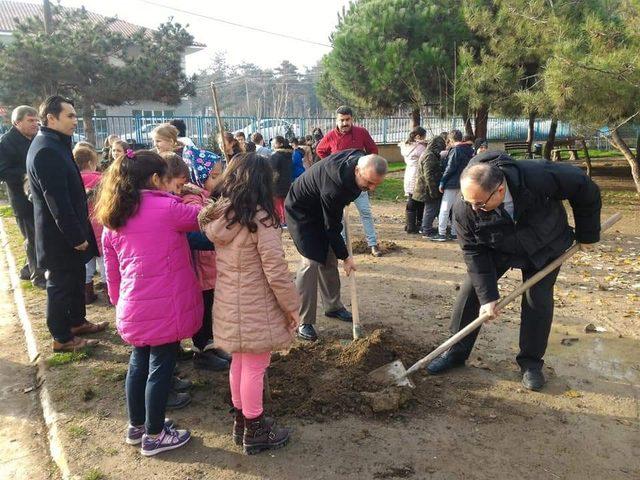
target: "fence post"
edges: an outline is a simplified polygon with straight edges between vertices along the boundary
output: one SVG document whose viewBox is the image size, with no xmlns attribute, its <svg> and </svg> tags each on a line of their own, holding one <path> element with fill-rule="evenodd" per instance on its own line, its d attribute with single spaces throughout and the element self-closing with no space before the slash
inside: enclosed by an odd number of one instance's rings
<svg viewBox="0 0 640 480">
<path fill-rule="evenodd" d="M 381 143 L 386 144 L 387 142 L 387 135 L 388 123 L 388 119 L 385 117 L 383 120 L 383 142 Z"/>
<path fill-rule="evenodd" d="M 200 116 L 196 118 L 196 124 L 198 140 L 197 142 L 199 146 L 203 146 L 203 138 L 202 121 L 202 117 Z"/>
</svg>

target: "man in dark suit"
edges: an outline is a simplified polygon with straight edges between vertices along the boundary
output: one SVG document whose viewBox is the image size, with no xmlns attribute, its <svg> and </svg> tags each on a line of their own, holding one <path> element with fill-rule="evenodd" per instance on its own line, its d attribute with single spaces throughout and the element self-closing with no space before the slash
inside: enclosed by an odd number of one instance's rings
<svg viewBox="0 0 640 480">
<path fill-rule="evenodd" d="M 36 250 L 38 266 L 47 270 L 47 325 L 52 336 L 54 351 L 74 351 L 95 344 L 96 340 L 85 340 L 76 335 L 99 332 L 106 328 L 107 322 L 96 324 L 87 321 L 84 292 L 85 272 L 85 263 L 97 253 L 97 246 L 88 217 L 87 198 L 79 170 L 72 157 L 72 136 L 77 124 L 77 116 L 72 101 L 56 95 L 48 97 L 40 106 L 39 114 L 42 126 L 30 146 L 27 157 L 27 171 L 34 209 L 36 240 Z"/>
<path fill-rule="evenodd" d="M 524 282 L 530 278 L 563 253 L 576 239 L 584 250 L 599 241 L 601 198 L 599 188 L 583 171 L 572 165 L 532 160 L 515 161 L 504 152 L 487 151 L 475 157 L 460 177 L 461 195 L 453 209 L 453 217 L 469 276 L 460 289 L 452 314 L 451 331 L 457 332 L 473 321 L 477 316 L 485 314 L 497 317 L 498 279 L 510 268 L 521 269 Z M 553 290 L 559 271 L 558 267 L 528 290 L 522 298 L 519 350 L 516 360 L 523 374 L 522 383 L 528 390 L 540 390 L 545 382 L 542 367 L 553 317 Z M 471 352 L 479 331 L 477 329 L 427 366 L 429 373 L 436 374 L 464 364 Z M 569 226 L 563 200 L 568 200 L 573 212 L 575 229 Z"/>
<path fill-rule="evenodd" d="M 301 264 L 296 277 L 296 285 L 302 298 L 298 336 L 305 340 L 314 341 L 318 338 L 314 326 L 316 318 L 317 294 L 319 284 L 325 315 L 345 321 L 352 321 L 352 317 L 340 301 L 340 283 L 337 259 L 343 260 L 345 275 L 356 269 L 353 258 L 349 256 L 345 242 L 341 234 L 344 208 L 365 192 L 372 191 L 383 182 L 388 168 L 386 159 L 374 154 L 365 155 L 362 151 L 351 149 L 341 151 L 311 166 L 293 183 L 285 201 L 285 206 L 288 228 L 296 247 L 302 256 Z"/>
<path fill-rule="evenodd" d="M 11 116 L 12 127 L 0 140 L 0 180 L 7 183 L 9 200 L 17 223 L 24 239 L 27 257 L 27 264 L 20 270 L 20 279 L 31 281 L 35 287 L 45 288 L 44 272 L 37 268 L 37 263 L 35 249 L 35 237 L 33 207 L 25 192 L 26 170 L 26 159 L 28 150 L 32 141 L 38 130 L 37 110 L 30 106 L 22 105 L 14 109 Z"/>
</svg>

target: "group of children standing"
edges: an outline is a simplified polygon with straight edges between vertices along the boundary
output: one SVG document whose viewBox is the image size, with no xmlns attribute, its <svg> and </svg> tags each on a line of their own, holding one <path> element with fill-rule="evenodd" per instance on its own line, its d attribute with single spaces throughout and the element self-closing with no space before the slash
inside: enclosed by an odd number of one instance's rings
<svg viewBox="0 0 640 480">
<path fill-rule="evenodd" d="M 405 231 L 410 234 L 420 233 L 425 238 L 439 242 L 451 241 L 457 238 L 454 224 L 451 219 L 451 210 L 460 193 L 460 175 L 474 155 L 488 149 L 486 140 L 476 140 L 470 135 L 464 135 L 458 130 L 442 133 L 427 141 L 425 128 L 417 127 L 411 131 L 408 140 L 398 145 L 405 160 L 404 190 L 407 201 L 405 215 Z M 437 217 L 437 228 L 432 224 Z"/>
<path fill-rule="evenodd" d="M 214 370 L 230 369 L 230 383 L 234 415 L 233 440 L 249 454 L 283 446 L 289 440 L 289 429 L 278 427 L 273 419 L 264 416 L 262 402 L 263 378 L 273 350 L 286 348 L 294 337 L 298 322 L 299 297 L 285 259 L 281 239 L 281 219 L 275 206 L 274 173 L 269 159 L 254 153 L 236 152 L 223 172 L 223 161 L 218 155 L 184 144 L 176 127 L 164 123 L 153 131 L 155 149 L 134 151 L 127 148 L 113 155 L 114 159 L 103 173 L 97 171 L 98 160 L 95 151 L 85 146 L 76 147 L 74 154 L 90 197 L 95 233 L 101 244 L 108 295 L 116 310 L 117 329 L 123 340 L 133 346 L 125 386 L 129 422 L 125 443 L 141 446 L 141 454 L 149 456 L 184 445 L 190 438 L 190 431 L 177 429 L 174 422 L 164 418 L 168 403 L 188 403 L 183 394 L 176 393 L 175 367 L 182 339 L 192 338 L 194 348 L 194 366 Z M 115 152 L 118 147 L 116 140 L 110 144 L 110 152 Z"/>
</svg>

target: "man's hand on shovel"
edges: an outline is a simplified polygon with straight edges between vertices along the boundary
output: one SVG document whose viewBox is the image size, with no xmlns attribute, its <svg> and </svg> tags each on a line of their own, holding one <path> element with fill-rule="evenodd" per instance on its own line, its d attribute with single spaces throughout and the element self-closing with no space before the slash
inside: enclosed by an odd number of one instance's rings
<svg viewBox="0 0 640 480">
<path fill-rule="evenodd" d="M 498 300 L 496 300 L 480 306 L 479 316 L 490 315 L 490 320 L 494 320 L 499 316 L 499 311 L 497 308 Z M 485 323 L 489 323 L 488 319 Z"/>
<path fill-rule="evenodd" d="M 343 268 L 345 273 L 347 277 L 350 276 L 351 272 L 357 270 L 354 260 L 352 256 L 348 256 L 343 262 Z"/>
</svg>

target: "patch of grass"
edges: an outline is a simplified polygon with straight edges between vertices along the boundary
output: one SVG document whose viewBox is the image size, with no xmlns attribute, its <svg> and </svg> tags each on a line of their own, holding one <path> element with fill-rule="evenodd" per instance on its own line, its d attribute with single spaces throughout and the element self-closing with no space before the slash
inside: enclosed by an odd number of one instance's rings
<svg viewBox="0 0 640 480">
<path fill-rule="evenodd" d="M 69 436 L 74 439 L 83 439 L 87 437 L 88 433 L 87 429 L 85 427 L 77 425 L 71 425 L 68 429 Z"/>
<path fill-rule="evenodd" d="M 67 364 L 74 362 L 78 362 L 85 359 L 89 357 L 87 351 L 80 351 L 76 352 L 65 352 L 55 353 L 45 361 L 49 367 L 55 367 Z"/>
<path fill-rule="evenodd" d="M 107 368 L 95 368 L 94 370 L 97 376 L 98 376 L 102 379 L 113 382 L 119 382 L 124 380 L 127 372 L 127 368 L 117 367 L 110 368 L 106 367 Z"/>
<path fill-rule="evenodd" d="M 381 185 L 377 187 L 375 191 L 372 196 L 372 200 L 382 200 L 393 201 L 397 199 L 404 199 L 404 190 L 403 179 L 399 178 L 389 178 L 387 177 Z"/>
<path fill-rule="evenodd" d="M 637 207 L 640 203 L 640 196 L 636 192 L 628 190 L 601 190 L 603 204 L 621 206 L 632 206 Z"/>
<path fill-rule="evenodd" d="M 392 172 L 401 171 L 406 169 L 406 164 L 403 162 L 392 162 L 388 164 L 388 172 Z"/>
<path fill-rule="evenodd" d="M 83 477 L 83 480 L 104 480 L 107 478 L 99 469 L 95 468 L 93 468 L 86 472 Z"/>
<path fill-rule="evenodd" d="M 13 210 L 12 209 L 10 205 L 1 205 L 0 208 L 0 217 L 5 218 L 9 218 L 14 216 Z"/>
<path fill-rule="evenodd" d="M 588 149 L 590 158 L 593 159 L 603 158 L 620 157 L 623 155 L 618 151 L 613 149 L 609 150 L 604 150 Z M 579 151 L 579 154 L 582 158 L 582 151 Z"/>
</svg>

